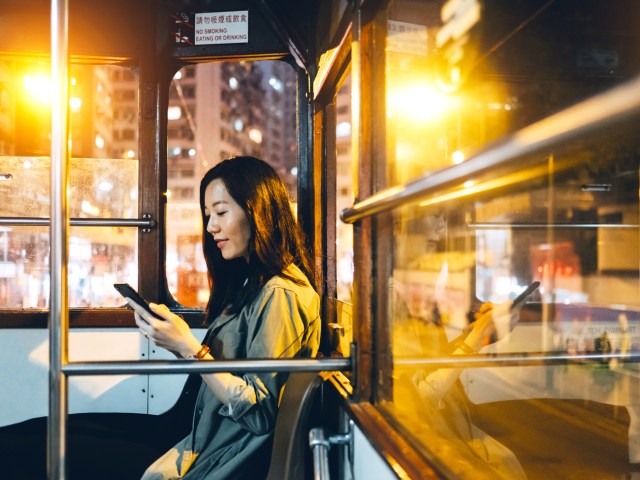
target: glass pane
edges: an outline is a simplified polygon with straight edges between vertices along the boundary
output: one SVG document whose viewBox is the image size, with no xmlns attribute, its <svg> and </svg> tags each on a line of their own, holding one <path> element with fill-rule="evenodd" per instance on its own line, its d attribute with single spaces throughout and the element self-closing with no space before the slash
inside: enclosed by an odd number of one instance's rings
<svg viewBox="0 0 640 480">
<path fill-rule="evenodd" d="M 116 282 L 126 282 L 137 285 L 137 228 L 97 227 L 71 227 L 69 234 L 69 263 L 68 280 L 69 306 L 74 307 L 107 307 L 123 305 L 122 297 L 113 289 L 112 284 Z M 49 304 L 49 232 L 47 227 L 14 227 L 0 227 L 0 307 L 5 308 L 47 308 Z"/>
<path fill-rule="evenodd" d="M 635 355 L 640 355 L 640 247 L 639 168 L 637 122 L 630 121 L 611 130 L 570 141 L 542 155 L 518 159 L 511 166 L 468 181 L 457 188 L 393 211 L 393 266 L 388 285 L 391 367 L 378 382 L 381 408 L 446 477 L 454 478 L 631 478 L 640 459 L 636 407 L 640 385 Z M 394 1 L 389 11 L 387 54 L 387 150 L 391 154 L 388 182 L 396 183 L 432 172 L 465 158 L 492 141 L 632 77 L 640 59 L 637 34 L 633 33 L 633 47 L 618 34 L 633 29 L 628 16 L 640 14 L 637 2 L 614 6 L 607 2 L 551 2 L 535 6 L 527 2 L 445 2 L 424 2 Z M 436 118 L 427 120 L 419 100 L 410 107 L 425 120 L 405 116 L 396 123 L 395 110 L 406 106 L 396 88 L 411 91 L 411 80 L 430 102 L 424 105 Z M 466 359 L 477 353 L 493 363 L 490 367 L 467 364 L 439 366 L 441 358 Z M 509 303 L 533 280 L 541 283 L 522 305 L 510 312 Z M 495 360 L 498 356 L 521 358 L 540 356 L 548 359 L 535 364 L 508 366 Z M 453 102 L 442 104 L 428 93 L 434 87 Z M 493 302 L 492 315 L 474 315 L 490 306 L 484 302 Z M 458 37 L 446 37 L 457 20 Z"/>
<path fill-rule="evenodd" d="M 26 62 L 3 59 L 0 64 L 0 216 L 6 220 L 0 228 L 0 308 L 18 308 L 47 307 L 49 292 L 49 232 L 47 227 L 20 226 L 19 220 L 24 217 L 48 218 L 50 214 L 50 96 L 49 65 L 38 61 Z M 130 70 L 114 66 L 72 65 L 70 69 L 70 132 L 71 158 L 69 172 L 69 213 L 72 218 L 136 218 L 138 213 L 137 108 L 138 81 Z M 122 303 L 110 285 L 117 279 L 137 284 L 137 228 L 93 227 L 73 226 L 69 232 L 69 292 L 70 306 L 111 306 Z"/>
<path fill-rule="evenodd" d="M 168 188 L 167 216 L 171 225 L 167 230 L 167 274 L 170 291 L 182 305 L 194 307 L 204 307 L 210 295 L 204 259 L 201 250 L 202 227 L 199 206 L 199 184 L 204 173 L 221 160 L 233 155 L 253 155 L 267 161 L 276 169 L 287 186 L 292 202 L 297 200 L 296 80 L 295 72 L 288 64 L 278 61 L 214 63 L 185 66 L 176 73 L 170 87 L 167 136 Z"/>
<path fill-rule="evenodd" d="M 137 218 L 137 170 L 138 162 L 130 159 L 87 159 L 73 158 L 70 163 L 69 176 L 69 208 L 71 218 Z M 0 157 L 0 172 L 5 179 L 0 181 L 0 217 L 37 217 L 48 218 L 50 213 L 50 157 L 11 157 Z"/>
<path fill-rule="evenodd" d="M 337 94 L 336 99 L 336 110 L 337 114 L 336 129 L 336 146 L 337 150 L 336 203 L 338 216 L 343 209 L 351 207 L 354 202 L 354 178 L 355 180 L 351 143 L 351 75 L 349 74 Z M 353 271 L 353 225 L 338 221 L 336 234 L 337 250 L 337 295 L 339 300 L 351 303 L 352 297 Z"/>
<path fill-rule="evenodd" d="M 336 325 L 329 324 L 331 333 L 334 337 L 331 341 L 337 351 L 345 356 L 350 356 L 350 346 L 353 340 L 353 318 L 352 295 L 354 265 L 353 256 L 353 225 L 344 223 L 339 220 L 339 214 L 343 209 L 351 207 L 354 202 L 354 183 L 356 178 L 352 154 L 351 81 L 351 73 L 344 81 L 336 96 L 336 115 L 336 209 L 338 216 L 336 231 L 336 260 L 337 280 Z"/>
</svg>

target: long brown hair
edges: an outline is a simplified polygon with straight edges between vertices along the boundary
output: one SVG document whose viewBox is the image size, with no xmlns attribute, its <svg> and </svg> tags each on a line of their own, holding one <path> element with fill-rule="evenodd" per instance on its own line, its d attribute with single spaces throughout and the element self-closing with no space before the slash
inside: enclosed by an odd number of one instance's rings
<svg viewBox="0 0 640 480">
<path fill-rule="evenodd" d="M 284 271 L 292 263 L 298 266 L 313 286 L 314 274 L 304 236 L 292 212 L 285 186 L 275 170 L 267 163 L 255 157 L 241 156 L 225 160 L 210 169 L 203 177 L 200 187 L 200 205 L 203 224 L 203 251 L 212 288 L 207 308 L 207 318 L 210 322 L 224 310 L 230 313 L 236 313 L 253 298 L 271 277 L 281 275 L 299 284 L 305 283 Z M 207 187 L 214 179 L 220 179 L 233 199 L 246 213 L 251 229 L 251 238 L 249 242 L 249 263 L 242 258 L 225 260 L 206 227 L 210 216 L 205 214 L 204 194 Z"/>
</svg>

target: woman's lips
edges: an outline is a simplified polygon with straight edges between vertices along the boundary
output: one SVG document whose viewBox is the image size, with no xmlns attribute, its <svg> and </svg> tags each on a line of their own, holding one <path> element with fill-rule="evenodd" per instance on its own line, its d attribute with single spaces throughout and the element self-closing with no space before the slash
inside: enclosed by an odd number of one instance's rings
<svg viewBox="0 0 640 480">
<path fill-rule="evenodd" d="M 226 242 L 226 240 L 220 240 L 216 242 L 217 247 L 220 249 L 222 249 L 222 248 Z"/>
</svg>

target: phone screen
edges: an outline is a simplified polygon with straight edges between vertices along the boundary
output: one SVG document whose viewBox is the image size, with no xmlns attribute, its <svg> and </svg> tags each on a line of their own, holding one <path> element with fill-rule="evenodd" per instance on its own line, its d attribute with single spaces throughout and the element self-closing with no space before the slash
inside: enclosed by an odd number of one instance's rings
<svg viewBox="0 0 640 480">
<path fill-rule="evenodd" d="M 132 286 L 127 283 L 115 283 L 114 287 L 124 298 L 128 297 L 141 306 L 148 312 L 158 319 L 163 319 L 158 315 L 152 311 L 148 303 Z"/>
</svg>

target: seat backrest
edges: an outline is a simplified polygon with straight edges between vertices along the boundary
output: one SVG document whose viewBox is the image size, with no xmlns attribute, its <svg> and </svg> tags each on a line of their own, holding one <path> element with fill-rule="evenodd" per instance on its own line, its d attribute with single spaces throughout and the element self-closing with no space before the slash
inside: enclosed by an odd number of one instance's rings
<svg viewBox="0 0 640 480">
<path fill-rule="evenodd" d="M 300 480 L 306 477 L 306 459 L 310 451 L 308 444 L 308 433 L 311 427 L 309 423 L 310 413 L 314 403 L 314 398 L 322 383 L 322 377 L 316 372 L 293 372 L 289 375 L 280 405 L 275 427 L 271 462 L 267 480 Z"/>
</svg>

